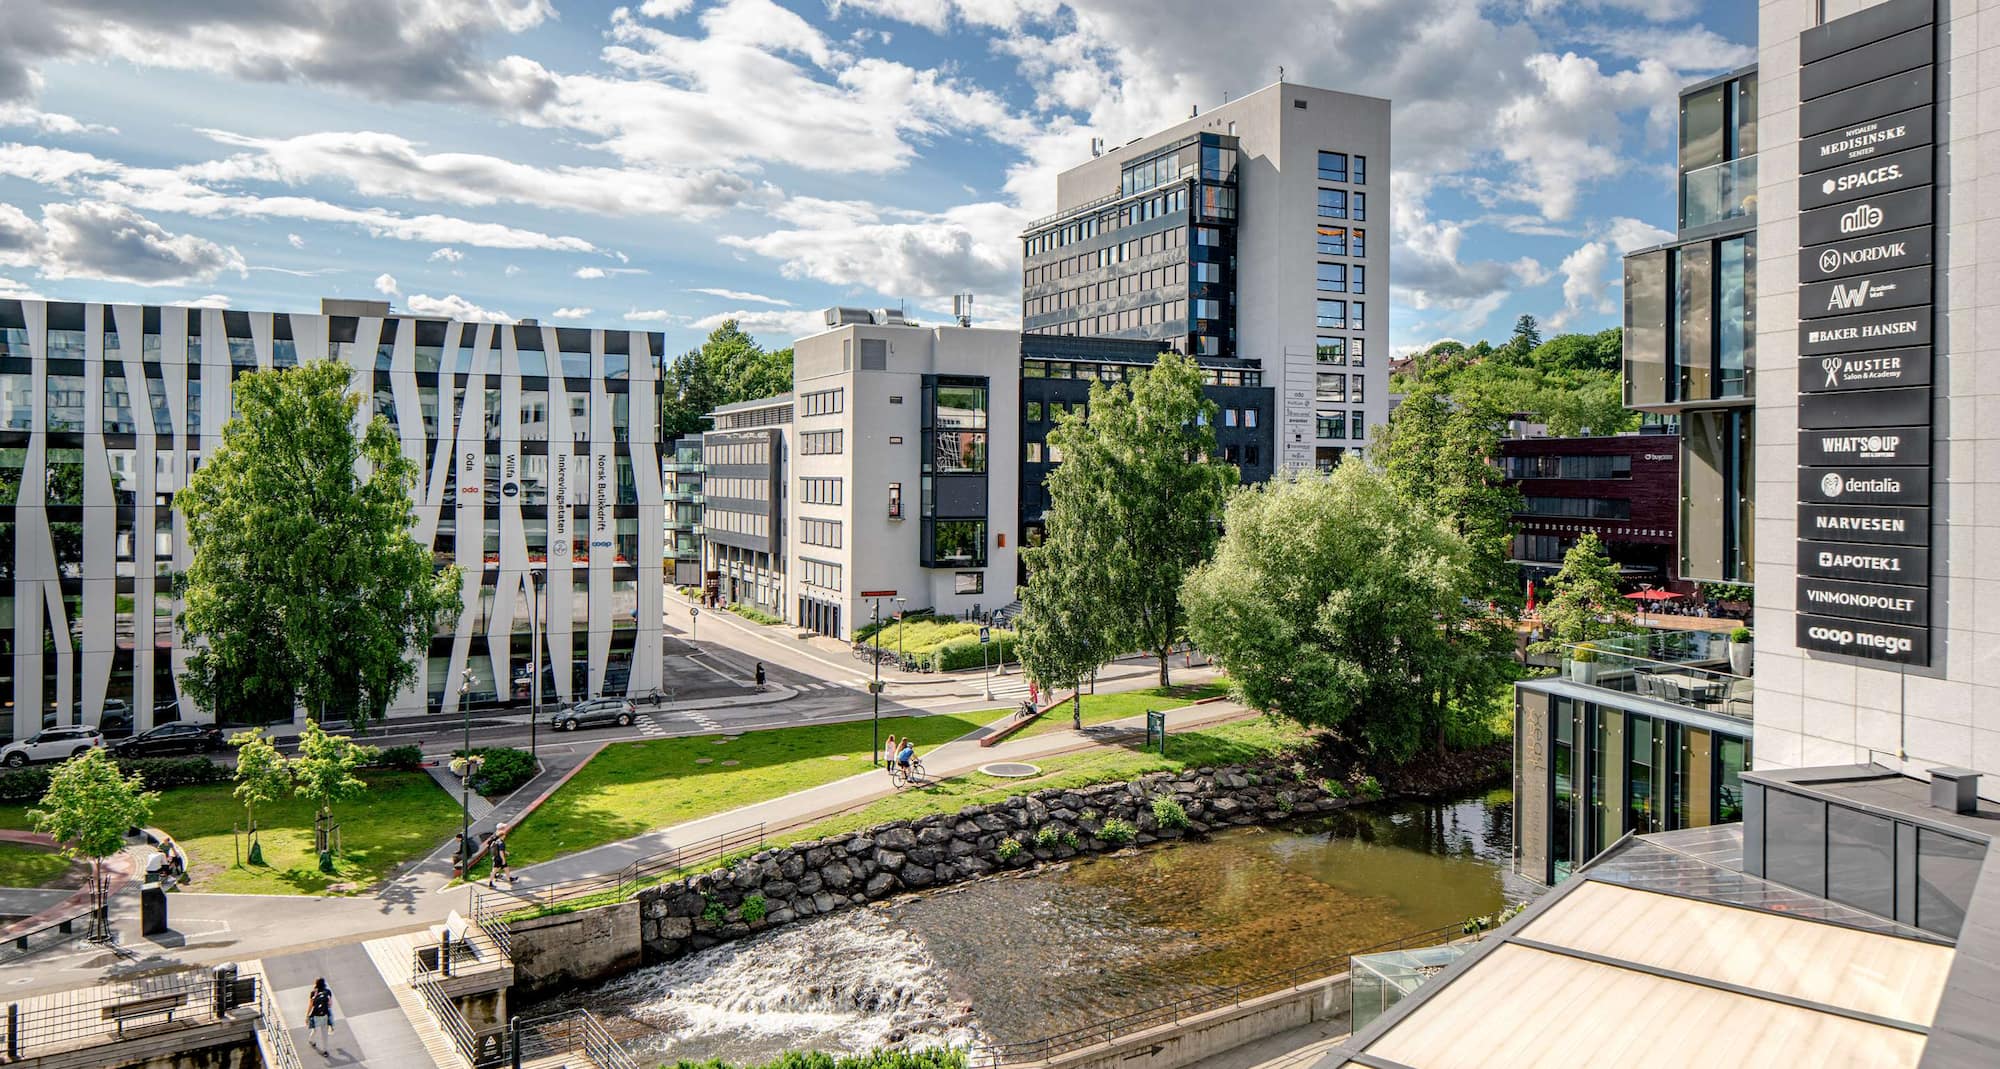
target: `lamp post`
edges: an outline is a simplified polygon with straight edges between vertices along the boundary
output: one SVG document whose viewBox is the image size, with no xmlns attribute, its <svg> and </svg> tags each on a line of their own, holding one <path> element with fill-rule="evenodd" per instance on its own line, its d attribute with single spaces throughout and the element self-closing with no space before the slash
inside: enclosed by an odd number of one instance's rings
<svg viewBox="0 0 2000 1069">
<path fill-rule="evenodd" d="M 471 884 L 469 867 L 471 854 L 469 795 L 469 786 L 472 775 L 472 764 L 469 707 L 469 695 L 474 676 L 469 666 L 463 670 L 460 692 L 464 742 L 461 767 L 465 770 L 461 778 L 462 824 L 460 847 L 460 874 Z"/>
<path fill-rule="evenodd" d="M 531 568 L 527 574 L 531 597 L 531 761 L 538 769 L 538 727 L 542 689 L 543 685 L 541 611 L 542 584 L 538 580 L 538 574 Z"/>
<path fill-rule="evenodd" d="M 871 658 L 874 676 L 870 689 L 873 702 L 873 723 L 874 743 L 872 752 L 877 762 L 882 760 L 879 725 L 879 705 L 882 686 L 880 676 L 880 597 L 873 599 L 873 635 L 875 647 L 875 656 Z"/>
</svg>

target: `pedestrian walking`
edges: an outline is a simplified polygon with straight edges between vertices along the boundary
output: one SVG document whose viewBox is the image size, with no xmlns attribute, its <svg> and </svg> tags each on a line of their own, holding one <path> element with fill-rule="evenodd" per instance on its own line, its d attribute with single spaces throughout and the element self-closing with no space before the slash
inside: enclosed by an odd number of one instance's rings
<svg viewBox="0 0 2000 1069">
<path fill-rule="evenodd" d="M 891 769 L 893 779 L 893 771 L 895 764 L 895 757 L 899 749 L 897 737 L 892 734 L 887 737 L 882 756 L 882 761 L 885 767 Z"/>
<path fill-rule="evenodd" d="M 470 857 L 469 843 L 463 831 L 455 833 L 452 866 L 454 878 L 460 878 L 465 876 Z"/>
<path fill-rule="evenodd" d="M 330 1042 L 334 1027 L 334 1022 L 331 1004 L 332 995 L 325 978 L 317 978 L 308 996 L 308 1012 L 307 1021 L 309 1036 L 309 1045 L 330 1059 Z"/>
<path fill-rule="evenodd" d="M 516 879 L 509 869 L 506 841 L 508 825 L 501 822 L 489 843 L 489 852 L 491 859 L 491 867 L 489 873 L 489 887 L 496 887 L 498 878 L 507 878 L 512 886 Z"/>
</svg>

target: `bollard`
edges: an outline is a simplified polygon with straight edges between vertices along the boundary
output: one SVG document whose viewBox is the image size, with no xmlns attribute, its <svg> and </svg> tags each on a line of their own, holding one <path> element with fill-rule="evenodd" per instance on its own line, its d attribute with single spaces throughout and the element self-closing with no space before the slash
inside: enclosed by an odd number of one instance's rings
<svg viewBox="0 0 2000 1069">
<path fill-rule="evenodd" d="M 9 1003 L 7 1013 L 7 1053 L 9 1061 L 18 1061 L 21 1057 L 20 1034 L 20 1009 L 18 1003 Z"/>
<path fill-rule="evenodd" d="M 519 1016 L 513 1016 L 509 1022 L 508 1040 L 511 1050 L 511 1069 L 522 1069 L 521 1034 L 521 1022 Z"/>
</svg>

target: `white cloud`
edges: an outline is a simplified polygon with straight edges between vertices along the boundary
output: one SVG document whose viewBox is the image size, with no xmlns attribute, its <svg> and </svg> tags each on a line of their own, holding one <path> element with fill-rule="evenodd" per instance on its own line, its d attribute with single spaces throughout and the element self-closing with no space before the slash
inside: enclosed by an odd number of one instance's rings
<svg viewBox="0 0 2000 1069">
<path fill-rule="evenodd" d="M 647 269 L 623 267 L 617 268 L 608 268 L 596 266 L 587 266 L 573 270 L 573 277 L 585 280 L 593 280 L 622 275 L 642 275 L 650 273 Z"/>
<path fill-rule="evenodd" d="M 693 5 L 693 0 L 644 0 L 639 9 L 641 15 L 665 20 L 675 18 L 691 9 Z"/>
<path fill-rule="evenodd" d="M 0 264 L 34 267 L 46 279 L 95 279 L 153 286 L 209 281 L 225 270 L 247 274 L 247 265 L 238 251 L 191 234 L 175 234 L 129 208 L 102 201 L 43 204 L 39 223 L 12 205 L 0 204 Z"/>
<path fill-rule="evenodd" d="M 681 321 L 683 317 L 664 309 L 640 310 L 634 309 L 623 314 L 622 319 L 628 322 L 645 322 L 670 323 Z"/>
<path fill-rule="evenodd" d="M 756 310 L 739 310 L 714 314 L 694 319 L 688 324 L 691 328 L 702 331 L 710 331 L 730 320 L 735 320 L 740 328 L 758 338 L 768 346 L 788 345 L 797 338 L 824 332 L 826 328 L 820 312 L 797 310 L 792 311 L 764 309 Z"/>
<path fill-rule="evenodd" d="M 510 264 L 503 269 L 503 275 L 510 278 L 519 274 L 521 269 L 518 265 Z"/>
<path fill-rule="evenodd" d="M 1019 267 L 1017 233 L 1027 220 L 1023 212 L 1008 205 L 988 202 L 965 205 L 934 213 L 894 210 L 862 202 L 837 202 L 795 197 L 773 213 L 795 226 L 755 236 L 724 236 L 720 243 L 776 260 L 784 277 L 856 288 L 890 297 L 933 298 L 961 292 L 973 292 L 983 307 L 1002 309 L 1018 304 Z"/>
<path fill-rule="evenodd" d="M 0 298 L 23 300 L 39 300 L 44 298 L 31 287 L 26 284 L 10 278 L 0 277 Z"/>
<path fill-rule="evenodd" d="M 1589 11 L 1618 10 L 1639 15 L 1658 21 L 1673 21 L 1692 17 L 1699 9 L 1699 0 L 1526 0 L 1526 11 L 1532 15 L 1553 15 L 1567 6 Z"/>
<path fill-rule="evenodd" d="M 289 245 L 296 249 L 303 249 L 306 245 L 305 239 L 300 235 L 296 233 L 287 233 L 287 240 Z"/>
<path fill-rule="evenodd" d="M 412 293 L 406 300 L 406 306 L 412 313 L 476 322 L 511 323 L 516 320 L 503 311 L 486 309 L 455 294 L 438 297 Z"/>
<path fill-rule="evenodd" d="M 21 103 L 0 103 L 0 126 L 14 126 L 31 127 L 47 135 L 118 134 L 116 127 L 84 122 L 66 114 L 46 112 Z"/>
<path fill-rule="evenodd" d="M 442 261 L 455 264 L 464 260 L 464 254 L 456 249 L 448 246 L 436 249 L 428 257 L 428 261 Z"/>
<path fill-rule="evenodd" d="M 574 320 L 586 318 L 593 313 L 594 309 L 587 307 L 561 307 L 553 311 L 550 315 L 551 319 L 566 320 Z"/>
<path fill-rule="evenodd" d="M 189 307 L 226 309 L 230 307 L 230 299 L 228 295 L 211 293 L 182 303 Z"/>
<path fill-rule="evenodd" d="M 1684 28 L 1650 27 L 1625 27 L 1602 30 L 1586 36 L 1590 41 L 1605 48 L 1610 54 L 1636 60 L 1655 59 L 1683 73 L 1720 72 L 1731 70 L 1756 61 L 1756 51 L 1753 45 L 1731 41 L 1701 25 Z"/>
<path fill-rule="evenodd" d="M 1643 221 L 1627 217 L 1615 217 L 1606 225 L 1604 237 L 1620 254 L 1674 240 L 1675 236 L 1673 232 Z"/>
<path fill-rule="evenodd" d="M 759 303 L 783 307 L 791 307 L 792 301 L 766 296 L 757 293 L 721 288 L 712 288 L 700 287 L 688 291 L 717 297 L 732 301 Z"/>
<path fill-rule="evenodd" d="M 1553 330 L 1562 330 L 1579 315 L 1593 313 L 1607 315 L 1618 312 L 1618 301 L 1612 291 L 1609 273 L 1616 260 L 1609 245 L 1601 240 L 1583 244 L 1565 257 L 1558 269 L 1564 279 L 1563 286 L 1564 308 L 1548 318 L 1548 325 Z"/>
<path fill-rule="evenodd" d="M 394 276 L 385 272 L 377 276 L 373 284 L 376 291 L 380 294 L 387 296 L 400 296 L 400 286 Z"/>
<path fill-rule="evenodd" d="M 1487 317 L 1518 289 L 1542 284 L 1550 277 L 1546 268 L 1529 256 L 1512 261 L 1462 260 L 1461 251 L 1467 232 L 1463 223 L 1429 218 L 1424 187 L 1415 180 L 1396 182 L 1392 229 L 1396 236 L 1392 292 L 1411 309 L 1429 314 L 1418 318 L 1449 333 L 1467 333 L 1477 330 Z"/>
</svg>

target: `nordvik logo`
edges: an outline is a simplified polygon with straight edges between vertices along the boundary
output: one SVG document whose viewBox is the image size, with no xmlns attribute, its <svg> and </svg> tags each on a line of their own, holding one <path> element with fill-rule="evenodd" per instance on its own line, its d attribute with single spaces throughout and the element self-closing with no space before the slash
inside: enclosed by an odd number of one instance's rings
<svg viewBox="0 0 2000 1069">
<path fill-rule="evenodd" d="M 1841 233 L 1848 234 L 1864 232 L 1880 226 L 1884 218 L 1884 213 L 1878 208 L 1864 202 L 1841 216 L 1839 229 Z"/>
<path fill-rule="evenodd" d="M 1900 164 L 1890 164 L 1851 174 L 1842 175 L 1837 178 L 1830 177 L 1823 182 L 1822 193 L 1828 195 L 1871 186 L 1899 179 L 1904 175 Z"/>
</svg>

